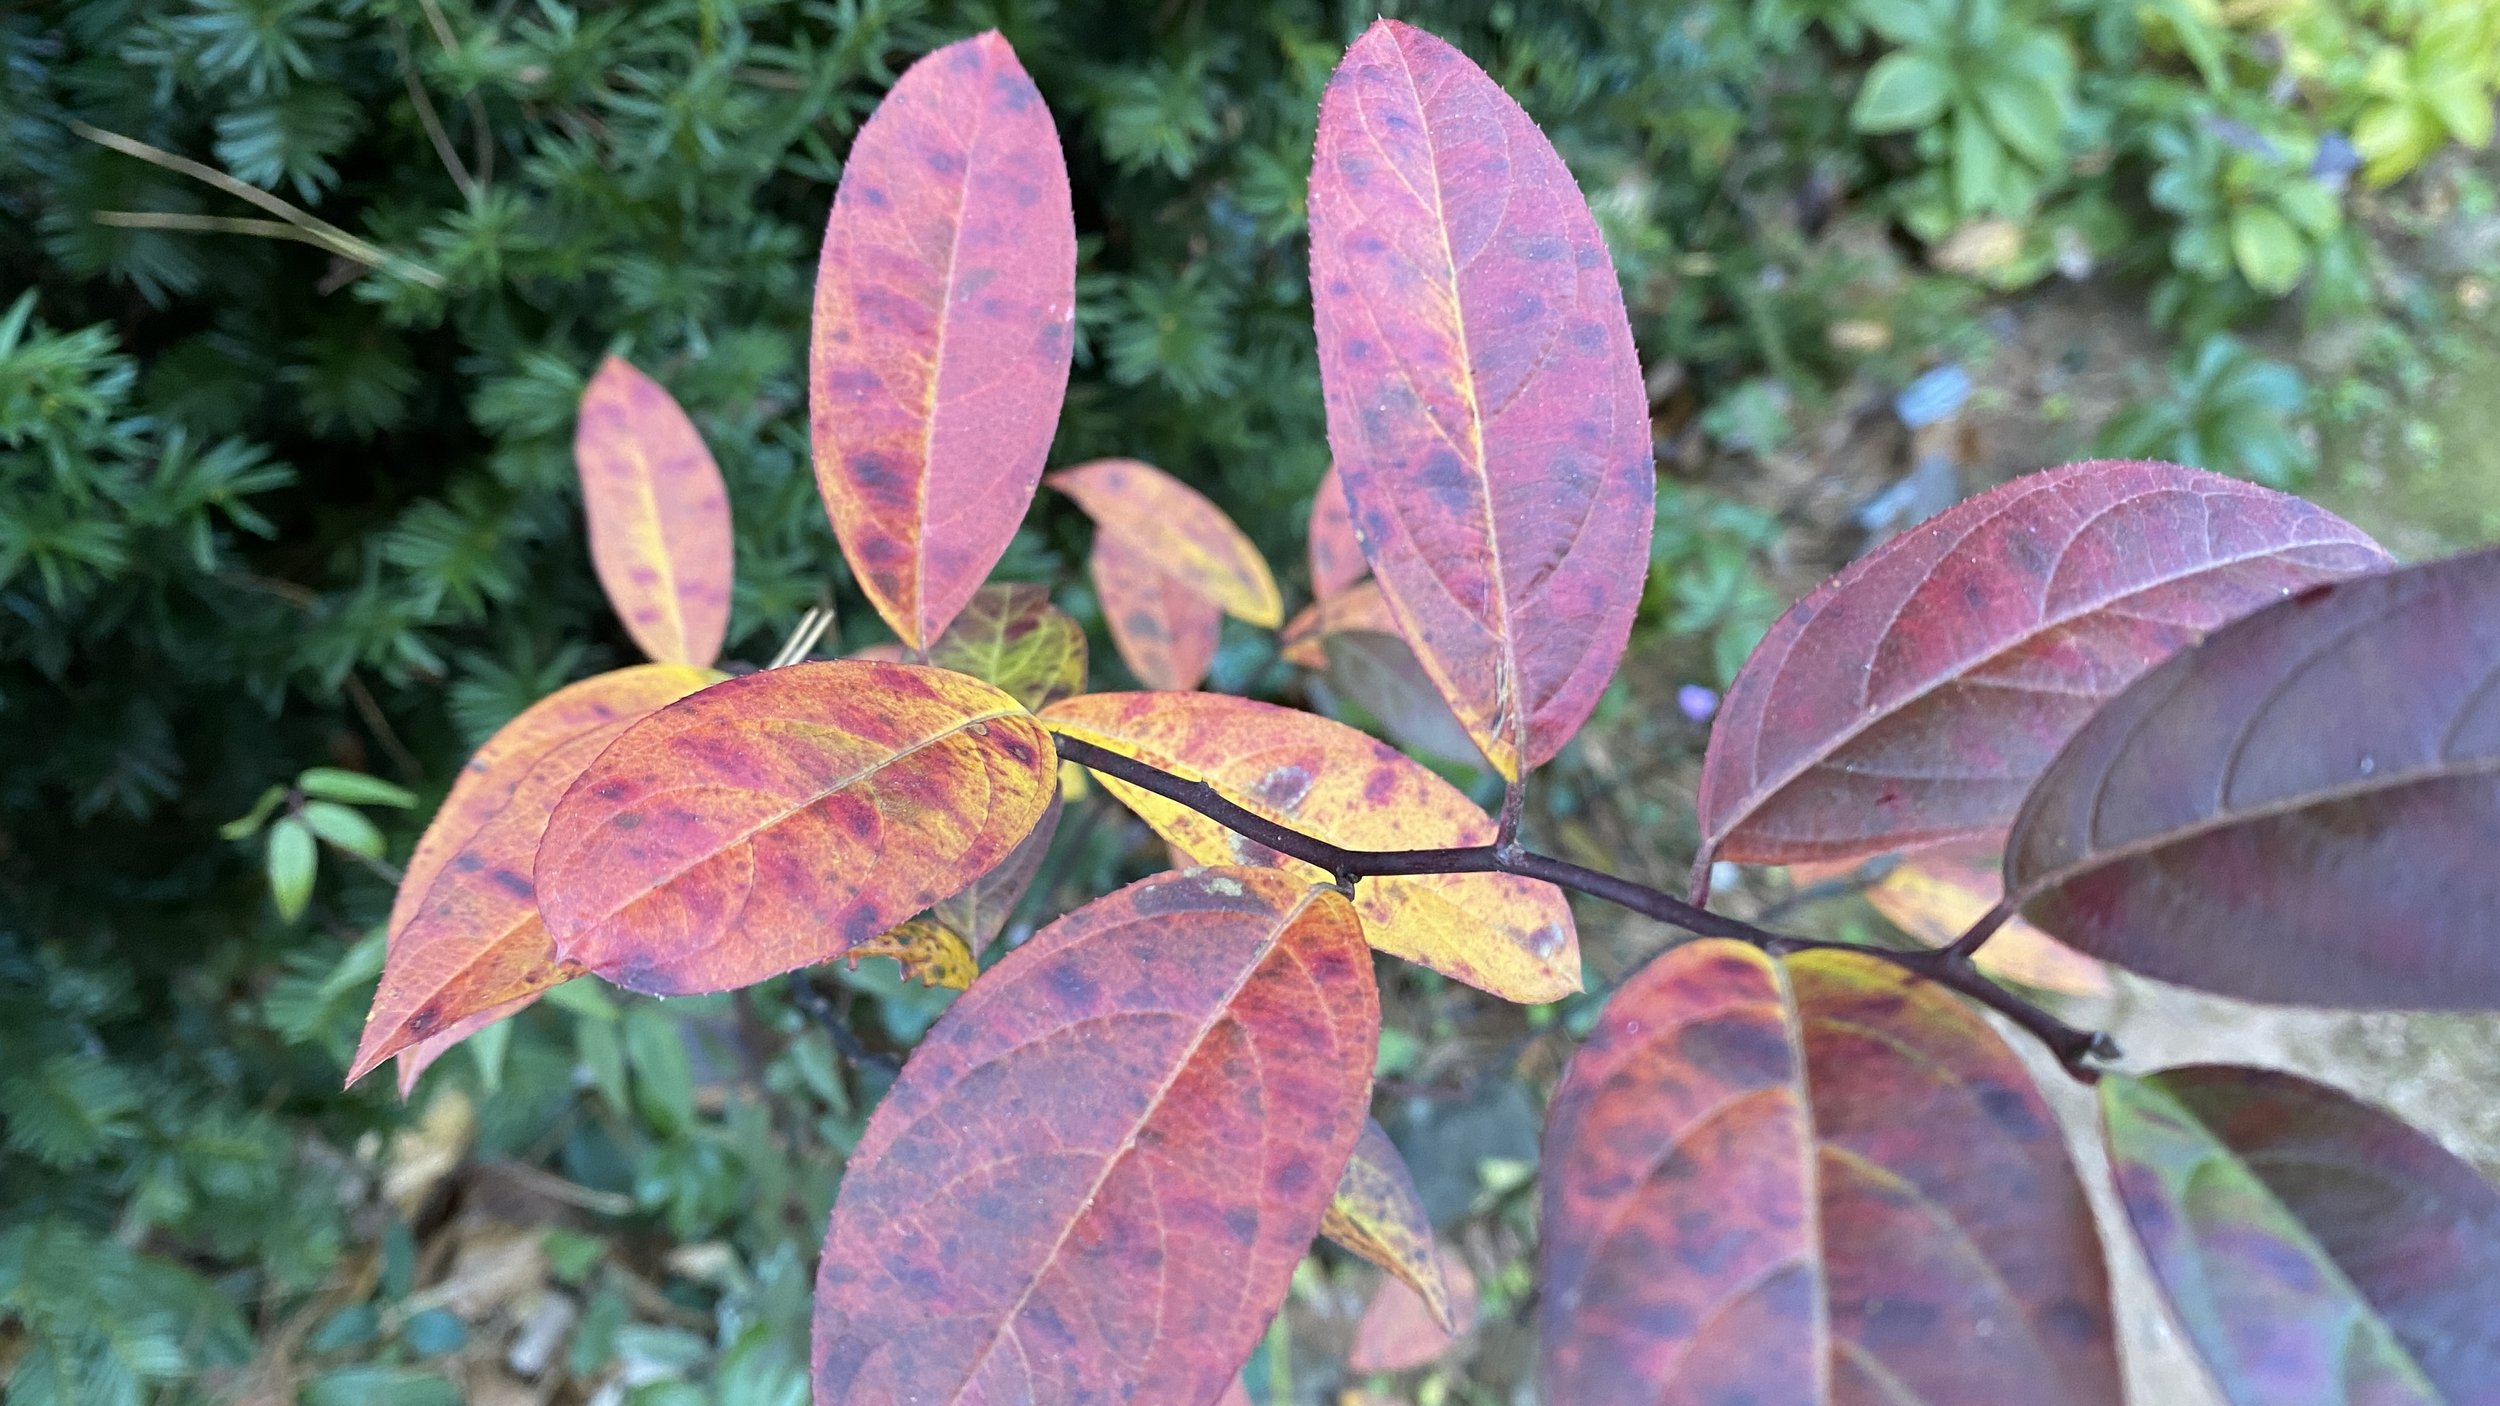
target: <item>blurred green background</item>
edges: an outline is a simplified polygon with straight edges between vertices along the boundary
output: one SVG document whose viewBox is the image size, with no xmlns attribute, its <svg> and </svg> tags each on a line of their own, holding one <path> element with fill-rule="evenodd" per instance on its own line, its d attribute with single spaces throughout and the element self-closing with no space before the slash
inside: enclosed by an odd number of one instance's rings
<svg viewBox="0 0 2500 1406">
<path fill-rule="evenodd" d="M 739 557 L 730 657 L 760 662 L 820 597 L 838 603 L 847 647 L 883 633 L 845 578 L 806 463 L 805 333 L 816 248 L 850 135 L 898 70 L 928 48 L 994 24 L 1012 41 L 1060 118 L 1081 230 L 1079 362 L 1052 462 L 1135 454 L 1207 488 L 1300 589 L 1301 529 L 1327 457 L 1305 281 L 1303 202 L 1317 97 L 1344 44 L 1383 8 L 1452 39 L 1512 90 L 1571 161 L 1610 239 L 1650 378 L 1663 476 L 1655 567 L 1635 655 L 1593 729 L 1541 784 L 1536 829 L 1566 854 L 1665 881 L 1683 870 L 1702 710 L 1786 600 L 1890 530 L 2008 474 L 2096 452 L 2175 458 L 2314 494 L 2413 556 L 2500 536 L 2500 404 L 2489 395 L 2500 223 L 2488 146 L 2500 73 L 2500 0 L 1547 0 L 1542 3 L 909 3 L 905 0 L 53 0 L 0 13 L 0 1113 L 0 1372 L 7 1402 L 802 1403 L 808 1279 L 845 1148 L 943 995 L 898 986 L 890 963 L 820 974 L 845 1051 L 780 988 L 661 1005 L 576 986 L 444 1061 L 404 1107 L 382 1079 L 338 1089 L 375 976 L 396 863 L 471 746 L 539 695 L 634 656 L 588 572 L 569 450 L 575 397 L 606 351 L 661 378 L 701 425 L 730 482 Z M 1536 1100 L 1588 999 L 1519 1014 L 1404 970 L 1391 983 L 1381 1109 L 1503 1320 L 1528 1294 Z M 1328 1337 L 1359 1272 L 1316 1257 L 1250 1376 L 1259 1401 L 1330 1400 L 1350 1382 Z M 1096 801 L 1070 822 L 1023 927 L 1160 861 L 1140 831 Z M 1461 1361 L 1373 1386 L 1421 1402 L 1524 1402 L 1525 1339 L 1497 1322 Z M 1076 515 L 1046 499 L 1003 566 L 1091 621 Z M 1305 685 L 1262 633 L 1231 625 L 1216 685 L 1290 699 Z M 1657 941 L 1587 914 L 1593 987 Z M 305 830 L 233 826 L 272 785 Z"/>
</svg>

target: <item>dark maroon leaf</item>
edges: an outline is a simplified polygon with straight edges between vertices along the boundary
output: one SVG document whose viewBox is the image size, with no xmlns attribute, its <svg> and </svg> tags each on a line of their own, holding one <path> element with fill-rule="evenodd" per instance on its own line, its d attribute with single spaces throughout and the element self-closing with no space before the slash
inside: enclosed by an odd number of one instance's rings
<svg viewBox="0 0 2500 1406">
<path fill-rule="evenodd" d="M 1879 547 L 1789 609 L 1749 659 L 1728 694 L 1709 743 L 1699 801 L 1705 841 L 1694 874 L 1700 892 L 1713 858 L 1759 863 L 1846 859 L 1997 833 L 2011 818 L 2029 784 L 2098 706 L 2151 666 L 2220 625 L 2303 587 L 2383 566 L 2387 557 L 2360 531 L 2300 499 L 2193 469 L 2158 463 L 2094 461 L 2042 471 L 1975 497 Z"/>
<path fill-rule="evenodd" d="M 2049 767 L 2016 819 L 2006 854 L 2007 891 L 2031 920 L 2076 948 L 2158 978 L 2251 999 L 2346 1007 L 2500 1008 L 2500 607 L 2500 549 L 2312 589 L 2229 627 L 2147 675 L 2091 720 Z"/>
</svg>

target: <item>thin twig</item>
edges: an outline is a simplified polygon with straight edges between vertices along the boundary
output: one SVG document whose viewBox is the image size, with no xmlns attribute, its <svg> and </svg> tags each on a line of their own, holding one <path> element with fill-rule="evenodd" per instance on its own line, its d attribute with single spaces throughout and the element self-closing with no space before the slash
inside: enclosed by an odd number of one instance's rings
<svg viewBox="0 0 2500 1406">
<path fill-rule="evenodd" d="M 407 781 L 420 785 L 424 778 L 423 767 L 397 735 L 374 697 L 358 675 L 351 671 L 345 677 L 344 688 L 361 718 Z"/>
<path fill-rule="evenodd" d="M 1866 862 L 1848 873 L 1799 887 L 1787 895 L 1763 908 L 1753 919 L 1758 924 L 1768 924 L 1804 906 L 1832 899 L 1853 896 L 1880 884 L 1900 867 L 1900 855 L 1886 855 Z"/>
<path fill-rule="evenodd" d="M 790 991 L 793 1004 L 826 1032 L 842 1058 L 857 1067 L 878 1071 L 890 1077 L 900 1072 L 901 1062 L 892 1056 L 869 1050 L 821 991 L 816 988 L 805 970 L 791 974 Z"/>
<path fill-rule="evenodd" d="M 311 241 L 338 255 L 372 267 L 398 266 L 419 282 L 438 290 L 447 285 L 440 274 L 351 234 L 270 193 L 219 170 L 141 141 L 75 120 L 70 125 L 73 132 L 87 140 L 201 182 L 260 208 L 313 236 Z"/>
<path fill-rule="evenodd" d="M 1183 805 L 1276 852 L 1316 866 L 1350 889 L 1360 878 L 1495 872 L 1537 879 L 1602 900 L 1697 935 L 1740 940 L 1774 954 L 1808 950 L 1844 950 L 1883 961 L 1943 985 L 2005 1016 L 2044 1044 L 2080 1080 L 2096 1077 L 2085 1060 L 2115 1058 L 2116 1046 L 2103 1034 L 2074 1027 L 1983 976 L 1959 950 L 1891 950 L 1782 934 L 1701 907 L 1644 884 L 1510 845 L 1375 851 L 1345 849 L 1270 820 L 1233 802 L 1203 781 L 1190 780 L 1063 733 L 1053 733 L 1061 757 Z"/>
<path fill-rule="evenodd" d="M 330 251 L 330 246 L 315 234 L 283 221 L 157 211 L 97 211 L 93 217 L 96 223 L 116 228 L 153 229 L 188 232 L 227 233 L 296 241 Z"/>
<path fill-rule="evenodd" d="M 473 123 L 472 140 L 476 184 L 481 188 L 491 186 L 494 167 L 492 134 L 483 101 L 474 90 L 465 95 L 465 103 Z M 448 53 L 459 52 L 459 42 L 437 0 L 418 0 L 437 42 Z"/>
<path fill-rule="evenodd" d="M 2016 909 L 2010 898 L 1999 902 L 1979 919 L 1946 950 L 1955 957 L 1968 958 L 1974 955 L 2001 927 L 2015 916 Z"/>
<path fill-rule="evenodd" d="M 449 135 L 419 77 L 404 26 L 394 17 L 390 25 L 395 51 L 403 72 L 405 87 L 431 144 L 443 166 L 465 201 L 475 205 L 478 187 L 453 146 Z"/>
</svg>

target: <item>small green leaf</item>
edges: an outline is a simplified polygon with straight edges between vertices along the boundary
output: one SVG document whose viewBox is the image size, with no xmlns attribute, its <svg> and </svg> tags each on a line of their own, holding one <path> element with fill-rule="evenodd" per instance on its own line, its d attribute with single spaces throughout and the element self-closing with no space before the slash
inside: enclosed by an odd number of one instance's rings
<svg viewBox="0 0 2500 1406">
<path fill-rule="evenodd" d="M 1953 124 L 1953 174 L 1955 202 L 1964 212 L 1971 213 L 2003 208 L 2007 153 L 1978 113 L 1966 109 L 1956 113 Z"/>
<path fill-rule="evenodd" d="M 417 797 L 408 790 L 365 774 L 336 768 L 317 767 L 307 769 L 297 776 L 296 784 L 306 795 L 325 800 L 356 805 L 376 805 L 403 809 L 414 808 Z"/>
<path fill-rule="evenodd" d="M 2235 263 L 2248 282 L 2260 292 L 2277 296 L 2288 292 L 2298 284 L 2308 262 L 2307 244 L 2297 229 L 2272 206 L 2253 204 L 2235 208 L 2231 217 L 2231 242 Z"/>
<path fill-rule="evenodd" d="M 1952 0 L 1859 0 L 1854 0 L 1850 7 L 1852 14 L 1885 39 L 1896 45 L 1932 45 L 1946 37 L 1951 24 Z"/>
<path fill-rule="evenodd" d="M 2042 81 L 2038 74 L 2002 69 L 1978 86 L 1977 100 L 1995 134 L 2010 149 L 2037 168 L 2056 169 L 2065 159 L 2065 150 L 2062 138 L 2066 106 L 2060 92 Z"/>
<path fill-rule="evenodd" d="M 266 854 L 267 876 L 273 900 L 282 920 L 291 923 L 299 919 L 309 902 L 317 870 L 317 850 L 313 832 L 298 818 L 290 816 L 277 821 L 269 831 Z"/>
<path fill-rule="evenodd" d="M 656 1005 L 638 1004 L 626 1009 L 623 1027 L 625 1051 L 633 1076 L 633 1092 L 640 1111 L 653 1128 L 667 1135 L 685 1131 L 694 1121 L 693 1073 L 679 1022 Z"/>
<path fill-rule="evenodd" d="M 371 859 L 378 859 L 384 852 L 385 840 L 378 828 L 358 811 L 329 801 L 309 801 L 297 812 L 302 824 L 320 839 L 344 851 Z"/>
<path fill-rule="evenodd" d="M 1922 51 L 1904 50 L 1887 55 L 1869 73 L 1859 91 L 1851 116 L 1852 126 L 1864 132 L 1892 132 L 1912 129 L 1931 123 L 1945 111 L 1953 77 L 1943 65 Z"/>
<path fill-rule="evenodd" d="M 222 826 L 219 833 L 224 838 L 231 841 L 244 839 L 257 832 L 286 797 L 285 787 L 273 785 L 265 790 L 247 814 Z"/>
<path fill-rule="evenodd" d="M 2333 193 L 2316 181 L 2303 179 L 2291 182 L 2275 193 L 2274 206 L 2312 239 L 2323 240 L 2334 234 L 2341 224 L 2341 211 Z"/>
</svg>

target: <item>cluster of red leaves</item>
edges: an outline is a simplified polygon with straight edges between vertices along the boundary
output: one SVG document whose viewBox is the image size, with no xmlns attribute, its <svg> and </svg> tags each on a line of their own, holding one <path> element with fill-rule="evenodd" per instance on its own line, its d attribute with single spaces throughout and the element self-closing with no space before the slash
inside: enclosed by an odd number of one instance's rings
<svg viewBox="0 0 2500 1406">
<path fill-rule="evenodd" d="M 1091 575 L 1121 659 L 1154 692 L 1088 695 L 1084 633 L 1036 587 L 983 585 L 1036 494 L 1069 374 L 1076 246 L 1067 179 L 1050 112 L 1003 39 L 991 33 L 937 50 L 906 71 L 854 142 L 823 245 L 810 376 L 815 468 L 844 555 L 899 643 L 865 657 L 719 675 L 732 561 L 722 482 L 692 425 L 656 383 L 611 360 L 584 394 L 578 452 L 597 573 L 649 663 L 574 684 L 516 719 L 471 761 L 411 860 L 354 1078 L 398 1055 L 404 1086 L 450 1043 L 584 973 L 655 995 L 724 990 L 844 956 L 894 955 L 925 980 L 967 988 L 877 1108 L 844 1178 L 819 1274 L 814 1373 L 819 1402 L 1214 1402 L 1229 1393 L 1314 1234 L 1324 1233 L 1402 1280 L 1359 1356 L 1384 1371 L 1411 1364 L 1473 1312 L 1392 1145 L 1365 1117 L 1379 1025 L 1374 949 L 1522 1003 L 1558 1000 L 1581 980 L 1570 910 L 1552 885 L 1502 872 L 1378 876 L 1353 891 L 1151 789 L 1105 780 L 1191 867 L 1101 897 L 981 969 L 1057 825 L 1062 736 L 1203 784 L 1253 816 L 1352 851 L 1491 847 L 1494 821 L 1418 762 L 1322 716 L 1199 692 L 1223 614 L 1269 629 L 1285 617 L 1268 564 L 1212 502 L 1143 462 L 1098 460 L 1048 478 L 1095 522 Z M 1705 760 L 1696 901 L 1714 861 L 1835 864 L 1926 848 L 1879 896 L 1933 943 L 1998 930 L 2002 972 L 2046 984 L 2101 980 L 2094 958 L 2243 997 L 2359 1006 L 2500 1007 L 2500 807 L 2500 553 L 2398 569 L 2360 532 L 2300 500 L 2172 465 L 2089 462 L 2037 474 L 1967 502 L 1879 549 L 1787 612 L 1732 687 Z M 1617 992 L 1553 1098 L 1545 1155 L 1542 1310 L 1546 1401 L 2117 1401 L 2118 1367 L 2101 1245 L 2061 1130 L 2008 1047 L 1958 996 L 1869 955 L 1709 941 L 1671 950 Z M 1446 43 L 1384 20 L 1352 46 L 1323 98 L 1310 192 L 1312 288 L 1333 455 L 1309 535 L 1313 603 L 1281 643 L 1307 663 L 1345 639 L 1383 640 L 1492 768 L 1515 783 L 1568 742 L 1617 668 L 1644 580 L 1655 489 L 1642 377 L 1611 260 L 1568 170 L 1518 105 Z M 2500 1367 L 2500 1195 L 2431 1142 L 2327 1089 L 2250 1070 L 2102 1078 L 2109 1150 L 2129 1215 L 2190 1336 L 2234 1399 L 2489 1400 Z"/>
</svg>

